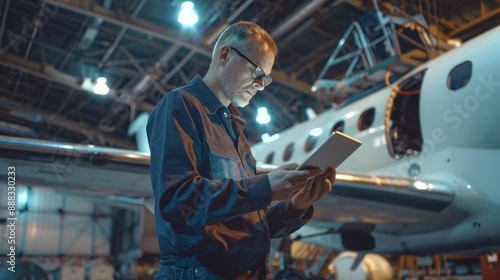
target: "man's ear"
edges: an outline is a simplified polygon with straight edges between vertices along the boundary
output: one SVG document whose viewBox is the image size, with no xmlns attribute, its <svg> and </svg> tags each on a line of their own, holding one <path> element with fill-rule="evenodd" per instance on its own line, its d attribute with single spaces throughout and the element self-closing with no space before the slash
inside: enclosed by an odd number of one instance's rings
<svg viewBox="0 0 500 280">
<path fill-rule="evenodd" d="M 221 65 L 225 65 L 225 64 L 229 59 L 230 47 L 226 46 L 223 46 L 220 50 L 218 54 L 218 58 Z"/>
</svg>

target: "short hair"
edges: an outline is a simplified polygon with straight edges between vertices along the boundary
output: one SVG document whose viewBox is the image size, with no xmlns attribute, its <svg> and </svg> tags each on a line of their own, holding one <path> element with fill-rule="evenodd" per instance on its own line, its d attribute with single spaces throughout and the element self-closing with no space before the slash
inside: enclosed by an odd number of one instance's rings
<svg viewBox="0 0 500 280">
<path fill-rule="evenodd" d="M 215 45 L 212 55 L 212 60 L 214 60 L 222 47 L 227 45 L 243 51 L 247 48 L 247 43 L 250 41 L 260 43 L 264 51 L 272 53 L 275 58 L 277 56 L 278 50 L 276 43 L 269 33 L 257 24 L 249 21 L 240 21 L 227 27 L 219 37 Z"/>
</svg>

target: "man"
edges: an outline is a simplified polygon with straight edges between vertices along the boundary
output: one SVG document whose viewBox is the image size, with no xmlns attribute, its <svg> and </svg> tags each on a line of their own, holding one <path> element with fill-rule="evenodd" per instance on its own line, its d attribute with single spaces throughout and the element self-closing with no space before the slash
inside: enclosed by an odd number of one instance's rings
<svg viewBox="0 0 500 280">
<path fill-rule="evenodd" d="M 335 168 L 329 168 L 323 172 L 318 168 L 296 171 L 297 164 L 285 165 L 267 174 L 256 175 L 256 163 L 243 132 L 245 120 L 236 107 L 246 106 L 257 92 L 262 90 L 273 80 L 269 77 L 277 52 L 276 44 L 267 32 L 252 22 L 239 22 L 228 27 L 220 36 L 214 48 L 210 67 L 204 78 L 197 76 L 187 85 L 169 92 L 158 104 L 150 116 L 147 126 L 148 137 L 151 153 L 151 177 L 155 199 L 155 220 L 161 255 L 160 266 L 155 275 L 155 279 L 266 279 L 267 259 L 270 248 L 270 238 L 278 238 L 294 232 L 311 219 L 313 212 L 312 204 L 329 192 L 335 177 Z"/>
</svg>

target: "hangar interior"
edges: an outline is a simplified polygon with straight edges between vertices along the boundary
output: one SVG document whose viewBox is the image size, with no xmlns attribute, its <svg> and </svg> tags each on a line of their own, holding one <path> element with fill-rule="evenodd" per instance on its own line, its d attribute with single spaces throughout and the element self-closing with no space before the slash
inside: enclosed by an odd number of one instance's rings
<svg viewBox="0 0 500 280">
<path fill-rule="evenodd" d="M 256 0 L 235 0 L 193 1 L 200 18 L 194 27 L 182 27 L 177 20 L 182 1 L 144 0 L 1 0 L 0 8 L 0 135 L 135 150 L 141 150 L 133 124 L 143 122 L 142 116 L 152 111 L 155 105 L 168 91 L 185 84 L 196 75 L 204 75 L 210 63 L 211 51 L 217 37 L 229 24 L 242 20 L 254 21 L 269 31 L 278 44 L 279 52 L 272 73 L 273 83 L 253 99 L 250 105 L 240 109 L 249 122 L 244 132 L 251 144 L 260 142 L 262 135 L 278 133 L 330 108 L 340 107 L 364 96 L 369 90 L 384 85 L 385 74 L 395 62 L 400 62 L 397 68 L 391 68 L 393 80 L 420 64 L 500 24 L 500 0 L 401 0 L 397 1 L 345 0 L 278 1 Z M 17 239 L 20 245 L 18 259 L 37 264 L 44 269 L 50 279 L 76 279 L 82 275 L 87 279 L 101 275 L 111 275 L 109 279 L 151 279 L 158 260 L 157 240 L 151 213 L 137 200 L 117 199 L 109 200 L 98 190 L 81 192 L 78 186 L 69 185 L 56 189 L 31 183 L 17 186 Z M 496 254 L 487 255 L 431 256 L 426 258 L 414 256 L 385 256 L 392 270 L 394 279 L 416 279 L 439 271 L 442 277 L 458 274 L 477 276 L 489 265 L 498 270 Z M 280 256 L 288 256 L 287 262 L 303 272 L 321 279 L 334 279 L 329 263 L 342 252 L 333 252 L 295 240 L 289 252 L 277 254 L 272 266 L 274 273 L 280 268 Z M 0 203 L 1 269 L 6 263 L 8 229 L 7 210 L 7 188 L 1 187 Z M 255 120 L 259 106 L 266 106 L 272 114 L 272 121 L 264 127 Z M 106 78 L 110 93 L 104 96 L 91 93 L 93 87 L 101 76 Z M 371 58 L 357 48 L 365 42 L 372 45 Z M 389 26 L 390 34 L 379 34 L 382 24 Z M 395 45 L 387 45 L 387 38 L 398 38 Z M 411 16 L 418 16 L 426 22 L 425 26 Z M 368 36 L 360 38 L 358 31 Z M 332 83 L 320 83 L 322 79 Z"/>
</svg>

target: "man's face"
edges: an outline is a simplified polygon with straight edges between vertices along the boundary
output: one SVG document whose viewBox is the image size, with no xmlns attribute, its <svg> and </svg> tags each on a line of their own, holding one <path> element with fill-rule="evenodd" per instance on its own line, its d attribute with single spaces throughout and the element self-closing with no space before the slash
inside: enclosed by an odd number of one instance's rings
<svg viewBox="0 0 500 280">
<path fill-rule="evenodd" d="M 225 97 L 236 106 L 241 107 L 248 105 L 252 97 L 259 91 L 263 90 L 265 87 L 265 81 L 264 77 L 255 79 L 251 76 L 256 67 L 250 62 L 252 62 L 263 70 L 268 76 L 271 71 L 274 61 L 274 56 L 270 53 L 262 50 L 257 43 L 250 42 L 246 50 L 237 50 L 229 48 L 229 55 L 228 66 L 221 80 L 222 89 Z M 237 51 L 241 52 L 239 55 Z"/>
</svg>

